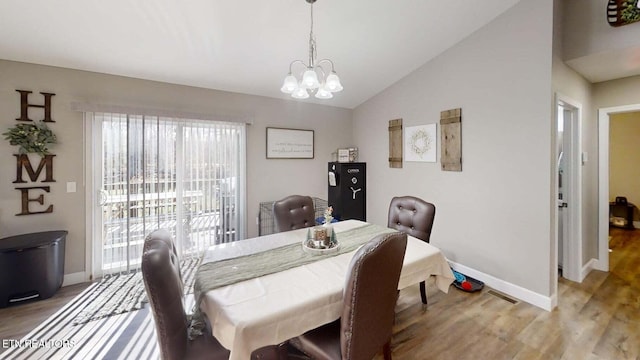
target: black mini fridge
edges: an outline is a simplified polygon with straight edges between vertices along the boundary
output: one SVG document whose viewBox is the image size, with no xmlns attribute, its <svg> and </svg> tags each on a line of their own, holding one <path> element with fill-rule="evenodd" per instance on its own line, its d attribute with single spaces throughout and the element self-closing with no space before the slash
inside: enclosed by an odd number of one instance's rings
<svg viewBox="0 0 640 360">
<path fill-rule="evenodd" d="M 356 162 L 345 163 L 331 162 L 328 165 L 329 176 L 328 183 L 328 205 L 333 207 L 333 217 L 341 220 L 357 219 L 356 220 L 366 221 L 366 163 Z"/>
</svg>

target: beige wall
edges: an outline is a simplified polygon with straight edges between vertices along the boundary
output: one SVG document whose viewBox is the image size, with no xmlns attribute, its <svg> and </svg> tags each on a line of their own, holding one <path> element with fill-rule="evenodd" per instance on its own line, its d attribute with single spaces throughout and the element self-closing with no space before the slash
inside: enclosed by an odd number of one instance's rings
<svg viewBox="0 0 640 360">
<path fill-rule="evenodd" d="M 15 216 L 20 210 L 19 192 L 14 189 L 15 171 L 15 158 L 11 155 L 18 150 L 3 139 L 0 143 L 0 191 L 0 237 L 23 233 L 56 229 L 68 229 L 65 274 L 85 271 L 85 198 L 83 156 L 83 115 L 70 109 L 71 102 L 83 102 L 181 111 L 204 114 L 234 114 L 248 116 L 254 122 L 247 130 L 247 184 L 248 236 L 257 236 L 256 220 L 259 202 L 276 200 L 290 194 L 297 193 L 326 198 L 326 162 L 330 161 L 332 152 L 337 148 L 352 145 L 351 110 L 346 109 L 211 90 L 66 69 L 0 60 L 0 128 L 2 132 L 18 123 L 14 120 L 19 114 L 19 95 L 15 89 L 33 90 L 32 101 L 37 104 L 42 97 L 37 92 L 53 92 L 53 117 L 56 122 L 50 126 L 58 136 L 59 144 L 55 146 L 54 175 L 56 182 L 51 185 L 51 193 L 46 195 L 45 200 L 54 206 L 53 214 Z M 315 130 L 315 158 L 311 160 L 265 160 L 265 130 L 267 126 L 298 128 Z M 77 193 L 66 193 L 66 182 L 77 182 Z"/>
<path fill-rule="evenodd" d="M 583 265 L 592 259 L 598 258 L 597 236 L 598 222 L 598 185 L 597 138 L 598 134 L 597 113 L 593 106 L 592 84 L 563 63 L 559 58 L 554 57 L 553 68 L 553 87 L 555 92 L 571 99 L 581 106 L 581 145 L 582 152 L 586 153 L 589 160 L 583 164 L 580 170 L 582 175 L 582 247 Z"/>
<path fill-rule="evenodd" d="M 363 161 L 368 163 L 368 221 L 385 225 L 389 201 L 395 195 L 414 195 L 434 203 L 437 210 L 431 241 L 451 260 L 545 296 L 550 296 L 551 210 L 550 162 L 552 147 L 551 75 L 552 61 L 552 0 L 520 2 L 489 24 L 354 110 L 354 137 Z M 462 107 L 462 172 L 441 172 L 439 163 L 404 163 L 403 169 L 390 169 L 388 165 L 388 120 L 402 118 L 405 126 L 438 123 L 440 111 Z"/>
<path fill-rule="evenodd" d="M 595 54 L 637 46 L 638 36 L 638 26 L 632 26 L 612 27 L 608 24 L 606 16 L 607 0 L 562 0 L 564 4 L 564 24 L 565 30 L 563 38 L 564 44 L 564 60 L 568 61 Z"/>
<path fill-rule="evenodd" d="M 640 104 L 640 97 L 637 95 L 640 94 L 640 76 L 635 76 L 603 82 L 593 84 L 593 96 L 595 109 L 628 105 L 633 104 Z"/>
<path fill-rule="evenodd" d="M 582 266 L 594 258 L 598 258 L 598 185 L 597 180 L 598 168 L 597 155 L 598 151 L 597 144 L 598 129 L 597 124 L 597 113 L 593 103 L 593 87 L 591 83 L 564 63 L 562 57 L 565 47 L 566 32 L 574 32 L 576 28 L 571 28 L 572 22 L 566 19 L 574 18 L 575 14 L 566 14 L 567 8 L 560 6 L 567 1 L 556 0 L 554 18 L 554 38 L 552 78 L 553 89 L 556 94 L 567 97 L 581 105 L 581 148 L 587 155 L 590 160 L 583 164 L 581 169 L 582 179 Z"/>
<path fill-rule="evenodd" d="M 616 196 L 625 196 L 628 201 L 640 206 L 640 188 L 639 184 L 640 174 L 640 112 L 633 112 L 629 113 L 614 114 L 610 116 L 609 171 L 610 175 L 609 190 L 610 201 L 613 201 Z"/>
</svg>

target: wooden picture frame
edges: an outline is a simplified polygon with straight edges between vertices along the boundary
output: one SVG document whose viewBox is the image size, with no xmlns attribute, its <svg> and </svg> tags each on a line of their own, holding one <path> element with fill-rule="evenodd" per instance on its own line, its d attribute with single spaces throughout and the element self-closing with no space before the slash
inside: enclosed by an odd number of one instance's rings
<svg viewBox="0 0 640 360">
<path fill-rule="evenodd" d="M 314 130 L 294 129 L 286 128 L 266 127 L 266 159 L 314 159 Z"/>
</svg>

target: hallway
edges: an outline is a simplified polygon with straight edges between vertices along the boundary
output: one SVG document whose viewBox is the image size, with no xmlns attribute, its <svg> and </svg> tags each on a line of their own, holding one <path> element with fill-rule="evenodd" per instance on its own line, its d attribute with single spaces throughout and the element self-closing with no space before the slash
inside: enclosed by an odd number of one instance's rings
<svg viewBox="0 0 640 360">
<path fill-rule="evenodd" d="M 610 227 L 610 234 L 611 237 L 609 242 L 610 254 L 610 268 L 611 276 L 615 276 L 621 279 L 627 285 L 637 290 L 640 290 L 640 229 L 629 230 L 625 229 Z"/>
</svg>

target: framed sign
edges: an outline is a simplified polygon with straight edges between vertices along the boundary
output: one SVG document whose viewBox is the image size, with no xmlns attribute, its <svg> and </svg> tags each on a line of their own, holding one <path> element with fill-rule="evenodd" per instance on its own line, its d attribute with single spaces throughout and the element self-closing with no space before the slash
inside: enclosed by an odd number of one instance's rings
<svg viewBox="0 0 640 360">
<path fill-rule="evenodd" d="M 314 159 L 314 130 L 291 129 L 267 127 L 266 132 L 266 159 Z"/>
</svg>

